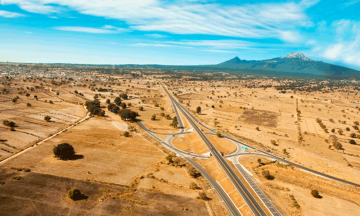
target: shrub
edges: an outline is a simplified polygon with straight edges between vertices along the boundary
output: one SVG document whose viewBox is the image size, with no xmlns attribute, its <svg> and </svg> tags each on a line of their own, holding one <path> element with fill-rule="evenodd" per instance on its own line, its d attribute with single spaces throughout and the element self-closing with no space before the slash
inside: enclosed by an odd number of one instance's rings
<svg viewBox="0 0 360 216">
<path fill-rule="evenodd" d="M 193 168 L 190 168 L 188 172 L 190 173 L 188 174 L 194 178 L 198 178 L 197 177 L 201 176 L 201 173 L 196 169 L 192 167 Z"/>
<path fill-rule="evenodd" d="M 339 142 L 334 142 L 334 144 L 333 144 L 336 149 L 338 150 L 342 149 L 342 144 Z"/>
<path fill-rule="evenodd" d="M 262 173 L 262 174 L 265 178 L 269 180 L 273 180 L 275 178 L 269 173 L 271 172 L 267 170 L 263 170 Z"/>
<path fill-rule="evenodd" d="M 29 103 L 27 103 L 27 107 L 31 107 L 32 105 Z"/>
<path fill-rule="evenodd" d="M 129 137 L 130 135 L 128 131 L 125 131 L 124 134 L 125 137 Z"/>
<path fill-rule="evenodd" d="M 274 145 L 276 145 L 276 140 L 271 140 L 271 144 Z"/>
<path fill-rule="evenodd" d="M 151 120 L 156 120 L 156 114 L 154 114 L 151 116 Z"/>
<path fill-rule="evenodd" d="M 68 197 L 73 200 L 78 200 L 82 198 L 82 195 L 79 189 L 75 188 L 73 188 L 69 190 L 68 193 Z"/>
<path fill-rule="evenodd" d="M 62 160 L 65 160 L 73 158 L 74 154 L 75 156 L 75 152 L 74 147 L 67 143 L 61 143 L 63 144 L 59 144 L 53 148 L 54 156 Z"/>
<path fill-rule="evenodd" d="M 355 140 L 351 139 L 350 141 L 349 139 L 349 143 L 354 145 L 357 144 Z"/>
<path fill-rule="evenodd" d="M 320 195 L 318 191 L 319 190 L 311 190 L 311 195 L 316 198 L 319 198 L 320 196 Z"/>
<path fill-rule="evenodd" d="M 116 105 L 120 105 L 121 103 L 121 99 L 118 97 L 116 97 L 114 101 L 114 102 Z"/>
<path fill-rule="evenodd" d="M 199 199 L 205 200 L 209 200 L 209 196 L 208 198 L 205 192 L 199 192 Z"/>
<path fill-rule="evenodd" d="M 141 107 L 139 107 L 139 111 L 144 111 L 144 109 L 141 105 Z"/>
<path fill-rule="evenodd" d="M 172 123 L 169 125 L 175 128 L 178 126 L 178 123 L 176 115 L 172 120 Z"/>
<path fill-rule="evenodd" d="M 4 125 L 12 128 L 16 126 L 16 124 L 14 122 L 6 120 L 4 120 L 3 123 Z"/>
<path fill-rule="evenodd" d="M 218 131 L 216 134 L 217 137 L 221 137 L 221 133 Z"/>
<path fill-rule="evenodd" d="M 121 96 L 120 97 L 125 100 L 126 100 L 128 99 L 128 95 L 124 93 L 123 93 L 119 95 Z"/>
<path fill-rule="evenodd" d="M 196 113 L 199 114 L 201 113 L 201 107 L 199 105 L 196 109 Z"/>
<path fill-rule="evenodd" d="M 260 131 L 259 127 L 256 127 L 256 130 L 259 131 Z"/>
<path fill-rule="evenodd" d="M 51 118 L 51 117 L 47 115 L 47 116 L 44 117 L 44 120 L 48 122 L 50 122 Z"/>
<path fill-rule="evenodd" d="M 355 133 L 351 133 L 350 136 L 352 138 L 356 138 L 356 134 Z"/>
</svg>

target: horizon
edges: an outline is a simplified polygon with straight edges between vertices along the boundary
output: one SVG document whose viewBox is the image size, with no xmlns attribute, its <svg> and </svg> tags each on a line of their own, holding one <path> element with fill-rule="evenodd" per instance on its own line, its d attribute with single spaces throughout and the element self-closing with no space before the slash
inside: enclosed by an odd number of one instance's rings
<svg viewBox="0 0 360 216">
<path fill-rule="evenodd" d="M 345 2 L 313 0 L 291 1 L 244 1 L 240 3 L 233 1 L 197 1 L 183 0 L 174 2 L 155 0 L 137 0 L 131 3 L 123 1 L 91 1 L 72 2 L 61 0 L 44 1 L 40 0 L 27 1 L 21 0 L 0 0 L 0 19 L 1 36 L 0 47 L 0 61 L 18 63 L 69 64 L 124 65 L 130 64 L 143 65 L 206 65 L 217 64 L 235 57 L 245 60 L 262 60 L 285 56 L 290 53 L 301 52 L 311 59 L 359 70 L 360 66 L 360 22 L 357 12 L 360 8 L 359 0 L 350 0 Z"/>
</svg>

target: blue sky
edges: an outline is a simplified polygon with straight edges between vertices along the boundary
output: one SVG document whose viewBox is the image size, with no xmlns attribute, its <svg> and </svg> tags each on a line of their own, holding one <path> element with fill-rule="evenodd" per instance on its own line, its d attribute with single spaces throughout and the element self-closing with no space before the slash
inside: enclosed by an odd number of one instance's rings
<svg viewBox="0 0 360 216">
<path fill-rule="evenodd" d="M 286 55 L 292 52 L 302 52 L 310 58 L 347 66 L 353 68 L 360 69 L 360 0 L 340 0 L 252 1 L 181 0 L 177 1 L 162 0 L 7 0 L 0 0 L 0 61 L 58 63 L 129 64 L 215 64 L 237 56 L 242 59 L 251 60 L 268 59 Z"/>
</svg>

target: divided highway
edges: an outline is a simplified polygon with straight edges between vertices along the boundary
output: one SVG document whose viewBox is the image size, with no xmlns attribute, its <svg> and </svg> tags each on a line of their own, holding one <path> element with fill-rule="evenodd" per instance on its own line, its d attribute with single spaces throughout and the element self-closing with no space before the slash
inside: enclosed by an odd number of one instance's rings
<svg viewBox="0 0 360 216">
<path fill-rule="evenodd" d="M 196 131 L 207 146 L 212 154 L 218 162 L 227 175 L 231 181 L 243 198 L 255 216 L 263 216 L 267 215 L 260 205 L 236 174 L 222 156 L 216 149 L 203 132 L 196 124 L 188 114 L 184 108 L 171 96 L 165 87 L 161 84 L 163 88 L 168 95 L 171 100 L 180 110 L 188 121 Z M 175 110 L 178 116 L 177 110 Z"/>
</svg>

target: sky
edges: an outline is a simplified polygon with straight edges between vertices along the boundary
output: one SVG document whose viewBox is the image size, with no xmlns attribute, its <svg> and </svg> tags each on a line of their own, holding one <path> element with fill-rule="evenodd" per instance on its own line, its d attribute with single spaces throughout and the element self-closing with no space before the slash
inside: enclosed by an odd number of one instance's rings
<svg viewBox="0 0 360 216">
<path fill-rule="evenodd" d="M 229 0 L 218 1 L 213 0 L 65 0 L 0 0 L 0 62 L 63 63 L 104 64 L 147 64 L 192 65 L 217 64 L 237 56 L 241 59 L 250 60 L 269 59 L 286 55 L 293 52 L 301 52 L 310 58 L 353 68 L 360 70 L 360 0 L 301 0 L 293 1 L 239 0 L 235 1 Z"/>
</svg>

